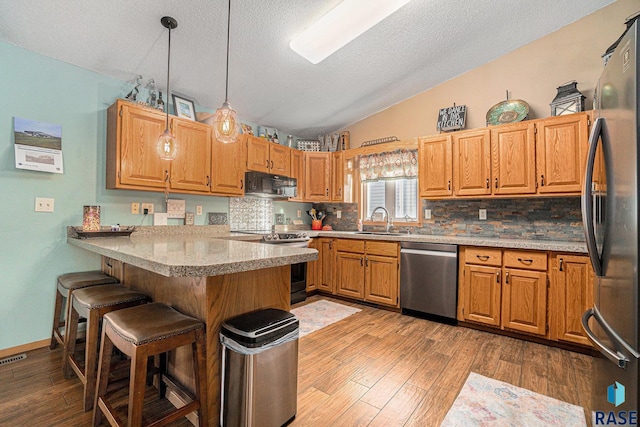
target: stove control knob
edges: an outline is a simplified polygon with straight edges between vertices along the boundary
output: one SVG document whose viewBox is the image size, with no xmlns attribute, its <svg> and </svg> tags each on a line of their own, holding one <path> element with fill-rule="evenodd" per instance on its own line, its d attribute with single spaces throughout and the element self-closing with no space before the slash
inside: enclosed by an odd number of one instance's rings
<svg viewBox="0 0 640 427">
<path fill-rule="evenodd" d="M 303 232 L 299 234 L 300 238 L 307 238 L 308 236 L 306 232 Z"/>
</svg>

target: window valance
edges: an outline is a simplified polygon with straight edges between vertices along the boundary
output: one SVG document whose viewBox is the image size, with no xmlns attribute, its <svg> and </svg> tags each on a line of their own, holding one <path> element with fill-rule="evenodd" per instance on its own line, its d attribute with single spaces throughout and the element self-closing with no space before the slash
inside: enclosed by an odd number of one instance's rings
<svg viewBox="0 0 640 427">
<path fill-rule="evenodd" d="M 359 169 L 361 182 L 401 178 L 414 178 L 418 176 L 418 171 L 417 150 L 402 149 L 398 149 L 391 152 L 376 153 L 368 155 L 361 155 L 359 158 Z"/>
</svg>

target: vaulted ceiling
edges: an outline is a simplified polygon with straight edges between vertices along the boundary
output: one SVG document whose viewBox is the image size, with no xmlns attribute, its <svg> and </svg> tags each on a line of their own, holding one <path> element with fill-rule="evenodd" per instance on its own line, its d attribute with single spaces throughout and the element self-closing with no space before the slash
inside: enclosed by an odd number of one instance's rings
<svg viewBox="0 0 640 427">
<path fill-rule="evenodd" d="M 536 0 L 530 1 L 480 0 L 414 0 L 370 30 L 317 65 L 311 64 L 288 48 L 291 38 L 335 6 L 340 0 L 232 0 L 229 99 L 242 120 L 260 124 L 302 137 L 312 138 L 348 125 L 525 45 L 613 2 L 609 0 Z M 172 31 L 171 91 L 194 101 L 200 108 L 217 109 L 224 101 L 227 0 L 56 0 L 0 0 L 0 39 L 28 50 L 128 82 L 140 73 L 146 81 L 152 77 L 163 92 L 166 85 L 167 31 L 160 23 L 161 16 L 173 16 L 178 22 L 178 27 Z M 123 84 L 123 97 L 128 86 Z"/>
</svg>

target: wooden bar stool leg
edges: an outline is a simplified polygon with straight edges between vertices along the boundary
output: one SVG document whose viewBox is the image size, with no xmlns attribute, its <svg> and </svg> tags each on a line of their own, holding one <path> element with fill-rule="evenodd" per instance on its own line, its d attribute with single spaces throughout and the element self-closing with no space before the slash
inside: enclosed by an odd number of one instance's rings
<svg viewBox="0 0 640 427">
<path fill-rule="evenodd" d="M 130 380 L 130 384 L 128 408 L 128 416 L 127 425 L 131 427 L 134 426 L 140 426 L 142 422 L 142 416 L 144 401 L 144 397 L 146 386 L 146 376 L 148 356 L 146 351 L 135 347 L 133 356 L 131 357 Z"/>
<path fill-rule="evenodd" d="M 84 410 L 89 411 L 93 406 L 96 379 L 97 347 L 98 343 L 99 325 L 101 314 L 98 310 L 91 310 L 86 324 L 87 332 L 85 350 L 85 362 L 84 375 L 85 379 L 84 396 Z M 111 360 L 110 353 L 108 359 Z"/>
<path fill-rule="evenodd" d="M 59 331 L 59 328 L 65 324 L 60 320 L 61 318 L 63 303 L 63 297 L 61 293 L 56 290 L 56 298 L 54 312 L 52 332 L 50 347 L 51 350 L 55 349 L 58 344 L 55 331 Z"/>
<path fill-rule="evenodd" d="M 73 356 L 75 353 L 75 349 L 77 336 L 77 332 L 79 320 L 79 313 L 72 309 L 67 318 L 67 325 L 64 337 L 64 348 L 62 362 L 63 373 L 65 378 L 69 378 L 73 375 L 69 361 L 69 356 Z"/>
<path fill-rule="evenodd" d="M 114 345 L 110 338 L 106 333 L 105 328 L 103 328 L 101 339 L 100 354 L 97 378 L 98 387 L 95 395 L 93 413 L 93 427 L 97 427 L 101 424 L 103 411 L 101 411 L 99 405 L 106 406 L 100 399 L 106 394 L 107 389 L 111 358 L 105 354 L 112 355 Z"/>
</svg>

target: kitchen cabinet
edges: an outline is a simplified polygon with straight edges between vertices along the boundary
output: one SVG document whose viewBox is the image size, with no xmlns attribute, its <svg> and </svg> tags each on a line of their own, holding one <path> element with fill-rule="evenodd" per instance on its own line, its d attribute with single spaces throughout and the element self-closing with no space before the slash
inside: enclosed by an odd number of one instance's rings
<svg viewBox="0 0 640 427">
<path fill-rule="evenodd" d="M 536 160 L 537 164 L 538 186 L 538 193 L 542 194 L 563 193 L 572 193 L 579 194 L 582 188 L 582 180 L 584 176 L 586 158 L 588 147 L 589 120 L 586 112 L 569 115 L 557 116 L 537 121 Z"/>
<path fill-rule="evenodd" d="M 543 195 L 580 194 L 585 167 L 590 119 L 587 112 L 458 132 L 419 138 L 419 174 L 420 196 L 424 198 L 437 199 L 453 197 L 503 197 Z"/>
<path fill-rule="evenodd" d="M 490 133 L 489 129 L 479 129 L 475 130 L 458 132 L 453 135 L 453 181 L 455 194 L 458 196 L 474 196 L 491 195 L 491 190 L 490 184 L 491 178 L 491 158 Z"/>
<path fill-rule="evenodd" d="M 166 116 L 158 110 L 136 105 L 123 100 L 119 100 L 107 109 L 107 143 L 106 186 L 110 189 L 118 188 L 160 191 L 167 186 L 169 162 L 160 159 L 157 153 L 156 145 L 158 137 L 165 131 Z"/>
<path fill-rule="evenodd" d="M 331 181 L 330 202 L 343 202 L 344 171 L 343 173 L 343 152 L 340 151 L 331 153 L 331 162 L 330 169 Z"/>
<path fill-rule="evenodd" d="M 460 286 L 461 294 L 460 320 L 475 322 L 503 329 L 543 336 L 547 336 L 547 252 L 524 251 L 469 247 L 463 249 L 464 255 L 460 254 L 465 266 L 462 269 L 463 275 Z"/>
<path fill-rule="evenodd" d="M 419 184 L 420 196 L 425 198 L 434 197 L 451 196 L 453 193 L 452 178 L 452 135 L 442 134 L 436 136 L 420 138 L 418 144 Z"/>
<path fill-rule="evenodd" d="M 170 188 L 177 190 L 189 190 L 201 192 L 209 192 L 211 183 L 212 141 L 212 127 L 194 121 L 172 120 L 172 131 L 178 142 L 178 151 L 175 159 L 170 162 L 169 174 Z"/>
<path fill-rule="evenodd" d="M 306 288 L 307 292 L 313 291 L 318 289 L 319 273 L 319 266 L 321 263 L 322 256 L 321 251 L 321 247 L 319 243 L 319 239 L 315 238 L 309 241 L 308 247 L 312 249 L 316 249 L 318 252 L 318 260 L 314 261 L 307 262 L 307 279 Z"/>
<path fill-rule="evenodd" d="M 569 342 L 587 346 L 591 345 L 583 330 L 581 320 L 582 314 L 588 309 L 593 307 L 594 297 L 593 292 L 594 274 L 589 257 L 570 254 L 554 253 L 551 259 L 550 316 L 550 336 L 552 340 Z"/>
<path fill-rule="evenodd" d="M 212 151 L 213 155 L 212 162 L 212 169 L 211 192 L 214 193 L 229 196 L 244 196 L 245 158 L 246 141 L 247 135 L 241 135 L 236 143 L 221 143 L 212 137 Z"/>
<path fill-rule="evenodd" d="M 330 157 L 331 153 L 327 152 L 304 152 L 305 163 L 304 167 L 305 179 L 305 201 L 310 202 L 328 202 L 330 199 L 329 193 L 330 189 L 330 180 L 331 176 L 330 169 L 331 161 Z"/>
<path fill-rule="evenodd" d="M 291 178 L 295 178 L 297 182 L 297 197 L 290 197 L 288 201 L 296 201 L 300 202 L 304 201 L 305 193 L 305 186 L 304 163 L 304 152 L 299 150 L 291 149 Z"/>
<path fill-rule="evenodd" d="M 286 176 L 289 177 L 291 172 L 290 167 L 290 151 L 292 150 L 285 146 L 273 143 L 254 136 L 247 135 L 247 155 L 246 168 L 248 170 Z"/>
<path fill-rule="evenodd" d="M 321 255 L 319 259 L 317 285 L 318 290 L 334 294 L 335 292 L 335 285 L 334 287 L 335 280 L 336 248 L 336 239 L 330 238 L 319 238 L 318 241 L 319 246 L 318 250 Z"/>
<path fill-rule="evenodd" d="M 370 241 L 346 239 L 338 239 L 336 243 L 337 247 L 336 262 L 336 293 L 342 296 L 393 307 L 398 307 L 399 271 L 399 245 L 394 242 Z"/>
<path fill-rule="evenodd" d="M 533 121 L 527 121 L 515 124 L 499 126 L 491 129 L 491 153 L 493 177 L 493 186 L 492 193 L 497 195 L 518 194 L 534 194 L 536 189 L 535 142 L 535 126 Z"/>
</svg>

